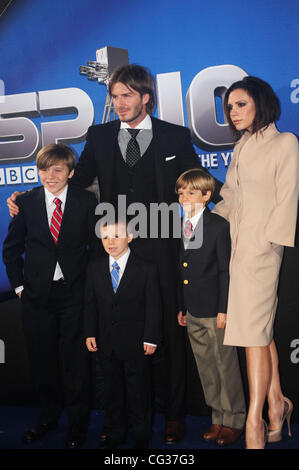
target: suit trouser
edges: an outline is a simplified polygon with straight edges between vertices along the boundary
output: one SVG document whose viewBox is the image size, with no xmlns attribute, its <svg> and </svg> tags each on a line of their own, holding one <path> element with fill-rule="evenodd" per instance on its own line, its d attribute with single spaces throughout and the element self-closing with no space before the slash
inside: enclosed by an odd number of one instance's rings
<svg viewBox="0 0 299 470">
<path fill-rule="evenodd" d="M 68 416 L 70 426 L 76 426 L 83 429 L 87 427 L 89 402 L 89 379 L 87 357 L 87 349 L 84 343 L 82 332 L 82 305 L 76 305 L 66 285 L 53 283 L 47 304 L 43 306 L 37 306 L 26 299 L 23 303 L 23 327 L 31 369 L 32 378 L 40 401 L 40 422 L 53 422 L 57 421 L 62 410 L 65 406 Z"/>
<path fill-rule="evenodd" d="M 119 358 L 114 352 L 109 356 L 102 355 L 102 359 L 104 379 L 104 412 L 105 432 L 114 439 L 121 440 L 124 438 L 127 428 L 127 422 L 129 421 L 132 427 L 133 437 L 135 441 L 146 441 L 150 438 L 151 424 L 151 411 L 150 400 L 151 396 L 150 379 L 150 359 L 142 354 L 142 351 L 139 355 L 130 359 L 125 359 Z"/>
<path fill-rule="evenodd" d="M 160 405 L 159 398 L 162 398 L 161 408 L 165 408 L 166 420 L 172 421 L 184 418 L 185 414 L 186 355 L 186 341 L 184 328 L 178 325 L 177 317 L 178 311 L 176 298 L 177 284 L 178 244 L 178 240 L 160 239 L 137 239 L 132 241 L 132 247 L 138 255 L 156 264 L 158 269 L 160 290 L 163 310 L 163 324 L 162 345 L 152 357 L 152 367 L 154 387 L 156 394 L 156 404 Z M 163 392 L 159 394 L 158 385 L 163 384 Z"/>
<path fill-rule="evenodd" d="M 216 325 L 216 317 L 208 318 L 199 318 L 187 313 L 187 328 L 190 341 L 204 393 L 206 402 L 212 409 L 212 423 L 240 429 L 244 426 L 246 414 L 244 395 L 236 347 L 228 346 L 223 345 L 224 329 L 218 329 Z"/>
</svg>

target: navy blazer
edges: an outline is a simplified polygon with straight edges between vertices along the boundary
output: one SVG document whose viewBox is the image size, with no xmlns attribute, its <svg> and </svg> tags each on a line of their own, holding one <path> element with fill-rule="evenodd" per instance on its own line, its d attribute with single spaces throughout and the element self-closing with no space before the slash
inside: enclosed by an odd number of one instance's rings
<svg viewBox="0 0 299 470">
<path fill-rule="evenodd" d="M 190 244 L 190 248 L 185 249 L 182 240 L 181 243 L 180 255 L 179 300 L 179 310 L 188 310 L 189 313 L 197 317 L 213 317 L 220 313 L 226 313 L 227 307 L 229 280 L 229 266 L 231 247 L 229 228 L 229 223 L 223 218 L 213 213 L 206 207 L 202 216 L 202 221 L 199 221 L 195 229 L 195 235 L 198 239 L 202 238 L 202 245 L 198 248 L 192 249 Z M 190 241 L 194 240 L 194 235 Z"/>
<path fill-rule="evenodd" d="M 126 359 L 138 354 L 144 354 L 143 343 L 147 342 L 159 345 L 161 341 L 162 315 L 157 274 L 154 264 L 148 262 L 138 257 L 131 251 L 127 264 L 116 293 L 113 290 L 109 266 L 109 258 L 107 254 L 97 256 L 89 262 L 86 281 L 85 309 L 85 337 L 97 337 L 97 347 L 106 355 L 110 355 L 113 351 L 121 358 Z"/>
</svg>

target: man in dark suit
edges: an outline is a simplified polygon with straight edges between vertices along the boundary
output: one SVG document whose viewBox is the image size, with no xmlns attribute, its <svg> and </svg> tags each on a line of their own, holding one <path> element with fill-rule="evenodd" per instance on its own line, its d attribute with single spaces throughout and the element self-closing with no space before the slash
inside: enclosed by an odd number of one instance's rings
<svg viewBox="0 0 299 470">
<path fill-rule="evenodd" d="M 84 188 L 90 186 L 96 176 L 98 177 L 101 202 L 108 202 L 116 206 L 118 202 L 118 195 L 126 195 L 126 206 L 136 202 L 142 203 L 148 208 L 151 203 L 171 203 L 176 201 L 174 190 L 175 181 L 182 172 L 190 168 L 201 166 L 190 139 L 190 133 L 187 128 L 162 121 L 150 116 L 155 105 L 154 81 L 149 72 L 141 66 L 131 64 L 117 68 L 112 75 L 109 84 L 109 91 L 120 120 L 104 124 L 91 126 L 88 131 L 85 147 L 79 160 L 72 183 Z M 184 419 L 185 413 L 185 340 L 183 331 L 178 327 L 176 319 L 177 308 L 176 301 L 177 271 L 176 267 L 180 240 L 172 238 L 164 239 L 159 234 L 158 238 L 137 238 L 132 241 L 133 250 L 142 257 L 158 264 L 164 321 L 164 360 L 155 365 L 155 375 L 165 380 L 164 397 L 166 416 L 165 441 L 170 444 L 182 439 L 185 433 Z M 213 202 L 218 202 L 221 183 L 218 181 Z M 13 195 L 9 201 L 10 213 L 17 209 L 12 203 Z"/>
<path fill-rule="evenodd" d="M 25 442 L 30 443 L 43 438 L 46 433 L 56 427 L 61 411 L 65 405 L 69 420 L 69 431 L 66 445 L 71 448 L 80 446 L 84 442 L 88 419 L 88 389 L 87 356 L 83 339 L 82 311 L 86 268 L 88 259 L 88 250 L 98 242 L 94 232 L 96 199 L 92 193 L 67 184 L 74 172 L 75 156 L 69 148 L 62 144 L 47 146 L 40 150 L 37 156 L 37 165 L 42 185 L 19 196 L 17 202 L 20 209 L 19 214 L 10 223 L 8 233 L 3 245 L 3 258 L 11 285 L 16 291 L 22 303 L 22 319 L 32 376 L 40 402 L 40 416 L 37 424 L 24 433 Z M 25 262 L 22 256 L 25 251 Z"/>
<path fill-rule="evenodd" d="M 104 396 L 105 430 L 110 437 L 100 443 L 100 448 L 114 448 L 124 440 L 127 428 L 127 412 L 132 429 L 135 448 L 148 448 L 151 426 L 151 395 L 149 361 L 148 356 L 154 353 L 161 340 L 161 329 L 162 323 L 160 297 L 156 268 L 153 264 L 143 260 L 132 253 L 128 245 L 132 239 L 132 235 L 128 233 L 126 223 L 118 221 L 101 226 L 101 237 L 106 254 L 97 257 L 89 262 L 86 284 L 85 317 L 85 335 L 87 348 L 92 352 L 100 350 L 104 374 Z"/>
<path fill-rule="evenodd" d="M 187 326 L 188 334 L 205 396 L 206 402 L 212 409 L 212 425 L 203 435 L 203 439 L 210 441 L 215 440 L 218 445 L 227 445 L 232 444 L 241 436 L 245 421 L 245 403 L 236 348 L 231 346 L 224 346 L 223 342 L 226 319 L 229 279 L 230 242 L 229 225 L 226 220 L 210 212 L 206 205 L 209 201 L 215 186 L 213 178 L 200 169 L 193 169 L 185 172 L 177 179 L 176 188 L 184 213 L 183 223 L 184 227 L 180 253 L 180 261 L 179 306 L 178 323 L 182 326 Z"/>
</svg>

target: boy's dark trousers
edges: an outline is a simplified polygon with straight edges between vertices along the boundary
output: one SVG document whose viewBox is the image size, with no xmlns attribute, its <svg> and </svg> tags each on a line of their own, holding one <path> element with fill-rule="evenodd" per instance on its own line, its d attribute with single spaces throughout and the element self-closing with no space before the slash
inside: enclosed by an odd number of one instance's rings
<svg viewBox="0 0 299 470">
<path fill-rule="evenodd" d="M 26 300 L 22 301 L 23 305 L 23 328 L 31 367 L 32 379 L 37 391 L 40 402 L 40 423 L 54 423 L 58 421 L 61 411 L 65 407 L 68 415 L 70 428 L 86 431 L 88 418 L 88 396 L 89 386 L 87 360 L 87 353 L 82 332 L 82 304 L 74 302 L 72 293 L 64 281 L 53 281 L 47 303 L 41 306 Z"/>
<path fill-rule="evenodd" d="M 150 358 L 141 354 L 137 357 L 125 360 L 113 353 L 109 356 L 102 356 L 102 361 L 104 377 L 104 399 L 105 421 L 105 430 L 115 441 L 120 442 L 124 439 L 127 430 L 128 422 L 128 416 L 132 431 L 133 439 L 135 444 L 139 442 L 145 443 L 149 441 L 151 429 L 151 399 L 150 368 Z"/>
</svg>

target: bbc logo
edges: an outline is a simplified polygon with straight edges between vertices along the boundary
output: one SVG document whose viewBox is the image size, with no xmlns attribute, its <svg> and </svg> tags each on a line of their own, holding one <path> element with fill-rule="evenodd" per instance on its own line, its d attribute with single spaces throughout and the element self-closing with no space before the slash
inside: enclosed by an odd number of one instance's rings
<svg viewBox="0 0 299 470">
<path fill-rule="evenodd" d="M 38 179 L 37 166 L 20 166 L 18 167 L 14 167 L 0 168 L 0 186 L 7 185 L 28 184 L 37 183 Z"/>
</svg>

